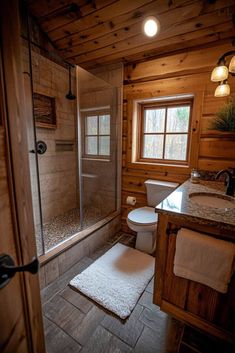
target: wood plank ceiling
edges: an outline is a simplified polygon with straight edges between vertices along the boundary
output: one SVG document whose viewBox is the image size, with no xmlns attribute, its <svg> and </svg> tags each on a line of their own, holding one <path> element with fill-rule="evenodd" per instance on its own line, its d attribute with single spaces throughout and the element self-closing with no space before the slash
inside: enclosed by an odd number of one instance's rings
<svg viewBox="0 0 235 353">
<path fill-rule="evenodd" d="M 198 46 L 209 45 L 214 42 L 228 41 L 235 36 L 235 0 L 229 0 L 134 0 L 28 0 L 29 10 L 55 47 L 63 58 L 72 63 L 76 63 L 85 68 L 92 68 L 100 65 L 122 61 L 128 63 L 146 60 L 147 58 L 156 57 Z M 159 35 L 153 38 L 146 37 L 142 32 L 142 21 L 149 15 L 155 16 L 160 20 L 161 28 Z"/>
</svg>

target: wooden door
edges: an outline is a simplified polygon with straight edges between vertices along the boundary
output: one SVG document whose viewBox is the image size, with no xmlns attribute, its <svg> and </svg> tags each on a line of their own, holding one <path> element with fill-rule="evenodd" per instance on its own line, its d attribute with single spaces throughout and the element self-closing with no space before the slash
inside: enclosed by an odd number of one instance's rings
<svg viewBox="0 0 235 353">
<path fill-rule="evenodd" d="M 36 248 L 33 223 L 32 200 L 30 186 L 30 179 L 26 130 L 25 99 L 24 95 L 23 76 L 21 65 L 20 31 L 18 1 L 9 0 L 0 2 L 0 43 L 1 47 L 0 56 L 0 253 L 9 254 L 14 260 L 16 265 L 27 264 L 36 254 Z M 38 275 L 26 273 L 17 273 L 5 287 L 0 289 L 0 353 L 45 353 Z"/>
</svg>

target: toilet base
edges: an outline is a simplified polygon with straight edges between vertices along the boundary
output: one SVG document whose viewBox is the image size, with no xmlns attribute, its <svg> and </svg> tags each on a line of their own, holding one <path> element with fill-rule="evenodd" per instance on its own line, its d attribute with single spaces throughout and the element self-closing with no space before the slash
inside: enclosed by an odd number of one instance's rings
<svg viewBox="0 0 235 353">
<path fill-rule="evenodd" d="M 138 232 L 137 235 L 135 247 L 136 249 L 140 250 L 149 254 L 151 254 L 154 252 L 155 248 L 155 236 L 154 232 Z"/>
</svg>

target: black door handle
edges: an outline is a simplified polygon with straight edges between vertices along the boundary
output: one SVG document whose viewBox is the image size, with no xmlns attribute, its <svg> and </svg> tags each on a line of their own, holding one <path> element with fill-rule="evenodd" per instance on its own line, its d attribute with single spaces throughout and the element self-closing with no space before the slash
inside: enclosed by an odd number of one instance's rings
<svg viewBox="0 0 235 353">
<path fill-rule="evenodd" d="M 25 265 L 19 266 L 15 266 L 14 260 L 9 255 L 5 254 L 1 254 L 0 257 L 0 288 L 3 288 L 17 272 L 22 272 L 26 271 L 35 274 L 38 272 L 39 268 L 39 262 L 37 258 L 35 258 L 29 263 Z"/>
</svg>

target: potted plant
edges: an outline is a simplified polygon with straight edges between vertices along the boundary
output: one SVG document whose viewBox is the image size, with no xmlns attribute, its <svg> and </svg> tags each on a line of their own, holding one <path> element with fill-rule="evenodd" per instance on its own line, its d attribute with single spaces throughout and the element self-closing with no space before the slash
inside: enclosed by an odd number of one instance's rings
<svg viewBox="0 0 235 353">
<path fill-rule="evenodd" d="M 220 110 L 216 113 L 216 115 L 209 128 L 210 130 L 214 130 L 226 132 L 235 132 L 235 98 L 233 98 L 229 102 L 222 106 Z"/>
</svg>

